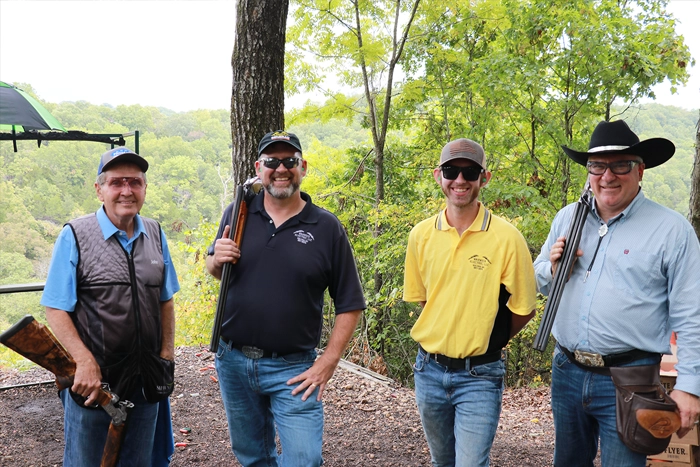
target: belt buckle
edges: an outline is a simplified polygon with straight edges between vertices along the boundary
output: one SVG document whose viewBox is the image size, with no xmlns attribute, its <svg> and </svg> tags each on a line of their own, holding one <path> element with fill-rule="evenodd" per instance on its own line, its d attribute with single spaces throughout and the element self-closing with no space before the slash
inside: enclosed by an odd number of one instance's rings
<svg viewBox="0 0 700 467">
<path fill-rule="evenodd" d="M 602 355 L 595 353 L 576 350 L 574 353 L 575 360 L 580 363 L 587 366 L 594 367 L 604 367 L 605 365 Z"/>
<path fill-rule="evenodd" d="M 242 346 L 241 350 L 244 355 L 248 358 L 257 360 L 258 359 L 262 358 L 264 354 L 263 350 L 253 346 Z"/>
</svg>

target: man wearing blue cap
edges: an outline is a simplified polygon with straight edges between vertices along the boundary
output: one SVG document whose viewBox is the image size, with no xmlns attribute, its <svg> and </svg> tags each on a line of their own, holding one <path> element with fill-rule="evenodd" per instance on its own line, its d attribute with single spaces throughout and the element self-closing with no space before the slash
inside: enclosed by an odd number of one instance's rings
<svg viewBox="0 0 700 467">
<path fill-rule="evenodd" d="M 173 389 L 174 355 L 174 314 L 173 295 L 180 289 L 165 237 L 157 221 L 138 215 L 145 201 L 147 161 L 127 148 L 119 147 L 104 153 L 100 159 L 95 186 L 97 197 L 104 204 L 97 212 L 70 221 L 64 227 L 56 241 L 41 304 L 46 307 L 47 320 L 55 335 L 77 363 L 73 386 L 59 392 L 64 408 L 65 447 L 63 463 L 65 467 L 100 465 L 111 417 L 103 409 L 94 407 L 99 388 L 105 385 L 122 399 L 130 400 L 135 406 L 128 416 L 126 433 L 119 456 L 120 466 L 150 466 L 159 402 L 167 398 Z"/>
<path fill-rule="evenodd" d="M 233 452 L 244 467 L 271 466 L 293 466 L 316 467 L 322 464 L 323 407 L 321 401 L 323 393 L 355 328 L 365 303 L 351 248 L 343 226 L 334 215 L 314 205 L 308 195 L 299 189 L 307 168 L 298 136 L 281 130 L 267 133 L 260 142 L 255 167 L 264 189 L 248 203 L 248 216 L 241 246 L 229 238 L 232 206 L 224 211 L 215 242 L 209 250 L 207 269 L 215 278 L 221 278 L 223 264 L 237 259 L 229 281 L 227 299 L 216 363 L 223 403 L 226 411 Z M 323 320 L 324 295 L 327 289 L 334 303 L 335 324 L 325 351 L 317 360 L 316 348 L 320 342 Z M 281 441 L 282 455 L 278 457 L 275 439 L 276 430 Z"/>
</svg>

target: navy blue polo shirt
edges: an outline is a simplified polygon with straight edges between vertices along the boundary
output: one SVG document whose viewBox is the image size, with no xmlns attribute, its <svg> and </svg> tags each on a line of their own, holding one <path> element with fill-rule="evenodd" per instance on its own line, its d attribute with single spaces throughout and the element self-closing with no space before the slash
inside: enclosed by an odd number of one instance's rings
<svg viewBox="0 0 700 467">
<path fill-rule="evenodd" d="M 312 204 L 311 198 L 305 193 L 300 193 L 306 204 L 301 212 L 277 228 L 263 207 L 264 190 L 249 202 L 247 221 L 240 247 L 242 256 L 232 268 L 221 337 L 240 345 L 250 345 L 274 352 L 289 353 L 313 349 L 320 343 L 323 314 L 324 293 L 326 288 L 334 302 L 336 314 L 365 309 L 365 301 L 351 247 L 342 224 L 333 214 Z M 225 209 L 216 238 L 221 238 L 224 227 L 230 223 L 232 205 Z"/>
</svg>

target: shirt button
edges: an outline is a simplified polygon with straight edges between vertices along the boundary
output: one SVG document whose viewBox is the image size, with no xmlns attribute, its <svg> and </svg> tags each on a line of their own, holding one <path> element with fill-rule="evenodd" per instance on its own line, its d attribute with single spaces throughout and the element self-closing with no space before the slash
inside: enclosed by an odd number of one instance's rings
<svg viewBox="0 0 700 467">
<path fill-rule="evenodd" d="M 273 221 L 271 220 L 269 220 L 269 223 L 273 223 Z"/>
<path fill-rule="evenodd" d="M 276 234 L 272 234 L 272 237 L 276 236 L 274 235 Z"/>
</svg>

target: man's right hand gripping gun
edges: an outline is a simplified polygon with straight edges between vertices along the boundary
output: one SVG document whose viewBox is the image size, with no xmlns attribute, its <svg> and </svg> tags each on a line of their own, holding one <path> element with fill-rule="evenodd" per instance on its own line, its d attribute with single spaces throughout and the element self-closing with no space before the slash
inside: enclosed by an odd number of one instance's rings
<svg viewBox="0 0 700 467">
<path fill-rule="evenodd" d="M 16 352 L 56 375 L 56 386 L 61 390 L 72 386 L 77 364 L 45 325 L 37 322 L 31 315 L 27 315 L 9 329 L 0 335 L 0 342 Z M 102 459 L 101 467 L 108 467 L 116 465 L 124 434 L 128 412 L 134 405 L 128 401 L 120 401 L 117 395 L 101 388 L 96 404 L 103 408 L 112 418 Z"/>
</svg>

